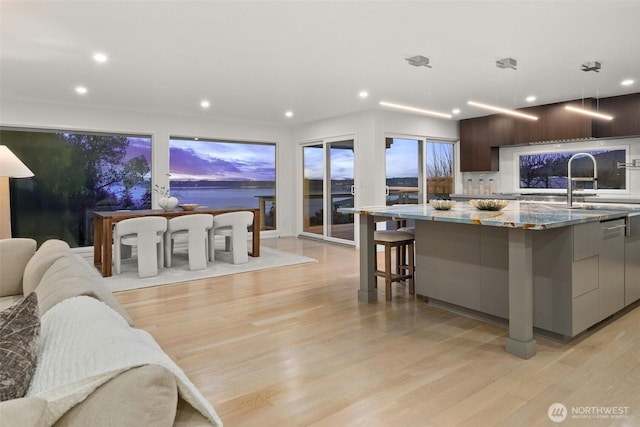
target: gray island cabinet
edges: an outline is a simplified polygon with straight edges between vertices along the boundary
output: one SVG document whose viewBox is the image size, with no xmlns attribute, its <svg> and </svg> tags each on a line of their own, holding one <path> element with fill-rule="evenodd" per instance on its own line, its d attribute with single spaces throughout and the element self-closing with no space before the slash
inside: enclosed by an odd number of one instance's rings
<svg viewBox="0 0 640 427">
<path fill-rule="evenodd" d="M 480 211 L 460 201 L 451 211 L 438 211 L 427 205 L 400 205 L 341 209 L 342 212 L 360 213 L 360 287 L 357 299 L 368 302 L 378 301 L 373 270 L 375 251 L 373 236 L 377 221 L 393 219 L 414 219 L 416 223 L 416 294 L 425 296 L 433 303 L 509 320 L 509 335 L 506 341 L 506 352 L 528 359 L 536 354 L 536 345 L 533 336 L 533 327 L 567 337 L 573 337 L 640 298 L 638 272 L 640 261 L 640 238 L 624 238 L 630 210 L 569 209 L 561 205 L 554 205 L 513 201 L 501 211 Z"/>
<path fill-rule="evenodd" d="M 532 234 L 533 325 L 538 328 L 571 338 L 625 307 L 624 218 L 541 230 Z M 441 243 L 416 245 L 416 294 L 426 296 L 433 302 L 437 301 L 505 319 L 509 318 L 509 230 L 505 228 L 484 227 L 455 223 L 438 224 L 434 222 L 421 221 L 416 224 L 416 241 Z"/>
</svg>

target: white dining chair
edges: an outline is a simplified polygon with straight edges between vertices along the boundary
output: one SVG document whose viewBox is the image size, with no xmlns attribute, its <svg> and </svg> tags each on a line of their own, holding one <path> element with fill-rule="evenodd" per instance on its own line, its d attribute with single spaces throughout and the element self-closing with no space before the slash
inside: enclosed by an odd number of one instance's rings
<svg viewBox="0 0 640 427">
<path fill-rule="evenodd" d="M 215 243 L 215 235 L 224 236 L 225 240 L 225 251 L 232 252 L 232 264 L 248 263 L 248 228 L 253 222 L 253 217 L 254 213 L 250 211 L 241 211 L 239 212 L 231 212 L 213 216 L 213 227 L 209 232 L 209 256 L 211 260 L 215 260 L 215 253 L 214 249 Z M 259 232 L 259 230 L 253 230 L 254 233 Z"/>
<path fill-rule="evenodd" d="M 209 214 L 190 214 L 169 219 L 165 236 L 165 265 L 171 268 L 174 242 L 186 240 L 188 244 L 188 252 L 189 266 L 190 270 L 199 270 L 207 268 L 207 251 L 208 231 L 212 228 L 213 222 L 213 216 Z"/>
<path fill-rule="evenodd" d="M 113 258 L 115 274 L 121 274 L 121 265 L 123 256 L 122 251 L 122 246 L 137 246 L 138 275 L 142 278 L 154 276 L 158 274 L 158 268 L 163 266 L 163 235 L 167 228 L 167 220 L 163 217 L 149 216 L 147 217 L 126 219 L 116 223 L 113 230 L 114 254 Z"/>
</svg>

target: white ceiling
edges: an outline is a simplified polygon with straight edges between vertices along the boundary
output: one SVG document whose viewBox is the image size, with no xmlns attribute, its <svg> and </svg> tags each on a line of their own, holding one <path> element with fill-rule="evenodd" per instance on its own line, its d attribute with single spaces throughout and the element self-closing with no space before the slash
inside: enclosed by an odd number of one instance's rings
<svg viewBox="0 0 640 427">
<path fill-rule="evenodd" d="M 513 108 L 587 97 L 605 97 L 640 91 L 640 1 L 295 1 L 93 1 L 0 1 L 0 96 L 6 100 L 20 100 L 257 121 L 278 124 L 298 124 L 378 107 L 381 100 L 446 112 L 458 107 L 463 111 L 457 118 L 480 117 L 488 113 L 465 104 L 471 99 Z M 416 55 L 427 56 L 433 68 L 410 66 L 404 58 Z M 495 61 L 510 56 L 518 61 L 517 70 L 496 68 Z M 600 73 L 580 71 L 582 63 L 598 60 L 603 65 Z M 97 65 L 91 58 L 96 50 L 108 54 L 109 62 Z M 74 93 L 76 85 L 85 85 L 89 91 L 84 97 Z M 625 78 L 635 78 L 636 84 L 626 88 L 619 84 Z M 532 105 L 523 100 L 529 93 L 538 97 Z M 362 89 L 371 93 L 365 101 L 357 96 Z M 199 104 L 205 98 L 212 106 L 204 111 Z M 295 112 L 292 118 L 283 117 L 286 109 Z"/>
</svg>

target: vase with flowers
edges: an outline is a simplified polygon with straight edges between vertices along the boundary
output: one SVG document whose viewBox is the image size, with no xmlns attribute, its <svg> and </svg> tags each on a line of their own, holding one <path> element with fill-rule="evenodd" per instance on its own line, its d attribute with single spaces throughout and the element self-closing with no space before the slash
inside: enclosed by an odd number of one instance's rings
<svg viewBox="0 0 640 427">
<path fill-rule="evenodd" d="M 158 200 L 158 205 L 165 211 L 169 211 L 173 210 L 177 207 L 179 202 L 177 198 L 170 196 L 169 189 L 163 186 L 156 185 L 154 187 L 154 191 L 160 196 Z"/>
</svg>

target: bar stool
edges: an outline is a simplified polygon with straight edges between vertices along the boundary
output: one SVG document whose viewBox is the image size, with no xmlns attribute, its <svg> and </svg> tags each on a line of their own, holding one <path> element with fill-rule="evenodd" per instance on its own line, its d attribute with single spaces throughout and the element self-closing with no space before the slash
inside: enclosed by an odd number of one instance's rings
<svg viewBox="0 0 640 427">
<path fill-rule="evenodd" d="M 410 295 L 415 295 L 415 286 L 414 277 L 415 273 L 414 256 L 414 243 L 415 239 L 414 235 L 408 232 L 393 230 L 381 230 L 374 232 L 374 241 L 375 245 L 383 245 L 385 254 L 385 271 L 377 270 L 377 256 L 376 259 L 375 271 L 376 277 L 385 277 L 385 299 L 391 302 L 392 296 L 391 286 L 392 282 L 400 282 L 409 279 L 409 291 Z M 396 272 L 392 273 L 392 267 L 391 252 L 392 248 L 396 248 Z M 406 263 L 402 262 L 402 254 L 406 250 L 407 258 Z"/>
<path fill-rule="evenodd" d="M 407 264 L 407 251 L 406 247 L 404 248 L 399 248 L 400 253 L 401 257 L 397 257 L 397 265 L 400 265 Z M 415 227 L 407 227 L 405 221 L 405 226 L 396 229 L 396 231 L 401 231 L 411 233 L 414 237 L 415 240 Z M 414 260 L 415 258 L 415 243 L 414 245 Z"/>
</svg>

